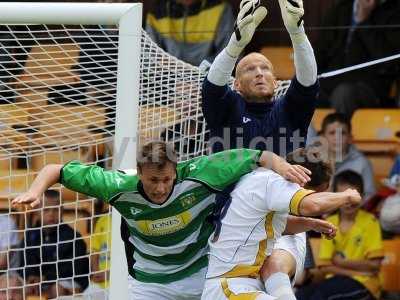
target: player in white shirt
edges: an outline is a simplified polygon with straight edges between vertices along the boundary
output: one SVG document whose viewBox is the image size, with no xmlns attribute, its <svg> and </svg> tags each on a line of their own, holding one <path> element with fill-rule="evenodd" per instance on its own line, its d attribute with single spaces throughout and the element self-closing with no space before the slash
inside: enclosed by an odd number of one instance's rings
<svg viewBox="0 0 400 300">
<path fill-rule="evenodd" d="M 290 183 L 276 173 L 265 169 L 259 168 L 241 179 L 231 194 L 231 199 L 224 207 L 221 220 L 209 241 L 210 251 L 209 264 L 202 299 L 225 300 L 255 299 L 259 300 L 276 299 L 264 293 L 264 286 L 259 273 L 265 259 L 271 253 L 277 239 L 284 233 L 292 234 L 313 229 L 330 235 L 334 234 L 334 226 L 324 221 L 307 218 L 300 218 L 292 216 L 288 218 L 288 214 L 307 216 L 314 216 L 330 212 L 347 203 L 360 203 L 361 197 L 356 190 L 348 190 L 342 193 L 319 193 L 301 188 L 299 185 Z M 321 162 L 310 162 L 318 167 L 325 164 Z M 319 173 L 315 172 L 312 177 Z"/>
<path fill-rule="evenodd" d="M 277 297 L 281 297 L 286 300 L 296 300 L 292 287 L 299 277 L 303 274 L 305 265 L 306 255 L 312 255 L 311 251 L 307 249 L 305 232 L 290 235 L 287 229 L 286 234 L 277 239 L 272 254 L 265 260 L 260 272 L 261 278 L 265 285 L 266 292 L 271 295 Z M 306 184 L 306 188 L 313 190 L 317 192 L 322 192 L 328 189 L 331 176 L 330 168 L 327 164 L 325 169 L 323 164 L 310 164 L 309 160 L 321 160 L 321 148 L 316 144 L 308 146 L 307 151 L 300 149 L 288 154 L 286 158 L 287 162 L 292 163 L 307 156 L 310 159 L 303 159 L 303 166 L 307 166 L 314 169 L 313 171 L 314 175 L 311 181 Z M 289 217 L 292 218 L 289 223 L 299 222 L 304 223 L 305 221 L 318 222 L 314 219 L 304 219 Z M 309 227 L 314 228 L 313 223 Z"/>
</svg>

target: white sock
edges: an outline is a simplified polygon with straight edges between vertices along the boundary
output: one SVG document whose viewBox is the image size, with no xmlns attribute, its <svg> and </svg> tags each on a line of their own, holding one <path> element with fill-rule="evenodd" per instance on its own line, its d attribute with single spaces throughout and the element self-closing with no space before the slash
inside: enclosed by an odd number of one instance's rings
<svg viewBox="0 0 400 300">
<path fill-rule="evenodd" d="M 282 272 L 278 272 L 273 274 L 264 282 L 267 293 L 279 299 L 292 300 L 296 300 L 291 284 L 290 280 L 288 275 Z"/>
</svg>

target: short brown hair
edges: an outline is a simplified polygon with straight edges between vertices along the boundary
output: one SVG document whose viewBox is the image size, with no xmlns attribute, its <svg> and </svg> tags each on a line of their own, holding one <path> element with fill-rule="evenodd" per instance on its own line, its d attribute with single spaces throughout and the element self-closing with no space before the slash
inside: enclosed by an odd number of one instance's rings
<svg viewBox="0 0 400 300">
<path fill-rule="evenodd" d="M 332 113 L 330 114 L 329 114 L 324 118 L 322 122 L 321 129 L 320 133 L 324 134 L 326 130 L 329 125 L 333 123 L 337 122 L 341 124 L 346 126 L 350 134 L 352 130 L 351 120 L 345 115 L 341 113 Z"/>
<path fill-rule="evenodd" d="M 172 163 L 176 168 L 177 162 L 177 156 L 173 146 L 163 141 L 152 141 L 143 145 L 140 149 L 137 156 L 137 168 L 140 170 L 144 165 L 149 164 L 156 165 L 160 169 L 164 168 L 167 163 Z"/>
<path fill-rule="evenodd" d="M 302 166 L 306 168 L 312 172 L 311 177 L 311 181 L 306 184 L 311 188 L 315 188 L 323 184 L 329 183 L 331 179 L 332 174 L 332 170 L 329 164 L 323 160 L 321 156 L 316 147 L 309 147 L 305 148 L 300 148 L 288 154 L 286 158 L 287 162 L 291 164 L 297 164 Z"/>
<path fill-rule="evenodd" d="M 341 184 L 347 184 L 355 188 L 361 194 L 365 193 L 364 192 L 364 187 L 363 180 L 362 176 L 358 173 L 354 171 L 350 170 L 345 170 L 334 176 L 333 183 L 333 191 L 337 193 L 338 185 Z"/>
</svg>

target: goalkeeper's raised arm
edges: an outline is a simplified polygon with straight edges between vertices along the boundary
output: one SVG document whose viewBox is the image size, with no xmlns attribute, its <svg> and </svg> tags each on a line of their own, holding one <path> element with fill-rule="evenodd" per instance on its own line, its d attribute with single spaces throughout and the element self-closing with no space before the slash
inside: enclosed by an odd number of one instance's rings
<svg viewBox="0 0 400 300">
<path fill-rule="evenodd" d="M 220 86 L 227 84 L 229 80 L 237 60 L 240 55 L 249 42 L 251 41 L 256 30 L 259 25 L 267 15 L 267 9 L 260 5 L 260 0 L 242 0 L 240 4 L 240 9 L 232 36 L 227 46 L 217 57 L 212 65 L 207 78 L 211 83 Z M 284 24 L 290 36 L 294 50 L 294 58 L 297 80 L 304 86 L 311 86 L 317 81 L 317 66 L 314 54 L 313 49 L 305 33 L 303 22 L 304 9 L 302 0 L 279 0 L 279 4 Z"/>
<path fill-rule="evenodd" d="M 303 23 L 304 25 L 303 17 L 304 15 L 303 0 L 279 0 L 279 4 L 283 21 L 291 39 L 294 51 L 294 61 L 296 72 L 296 79 L 304 86 L 311 86 L 317 81 L 317 66 L 313 49 L 305 33 Z"/>
</svg>

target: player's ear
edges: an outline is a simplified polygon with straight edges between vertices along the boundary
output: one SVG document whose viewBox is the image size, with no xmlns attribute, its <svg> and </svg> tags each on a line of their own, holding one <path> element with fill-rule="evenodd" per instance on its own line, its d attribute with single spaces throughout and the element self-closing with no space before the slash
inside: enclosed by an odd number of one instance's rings
<svg viewBox="0 0 400 300">
<path fill-rule="evenodd" d="M 240 81 L 237 79 L 235 79 L 234 82 L 234 89 L 239 92 L 240 92 L 240 88 L 241 90 L 240 85 Z"/>
<path fill-rule="evenodd" d="M 274 89 L 275 91 L 278 87 L 278 82 L 275 77 L 275 75 L 273 81 Z"/>
</svg>

